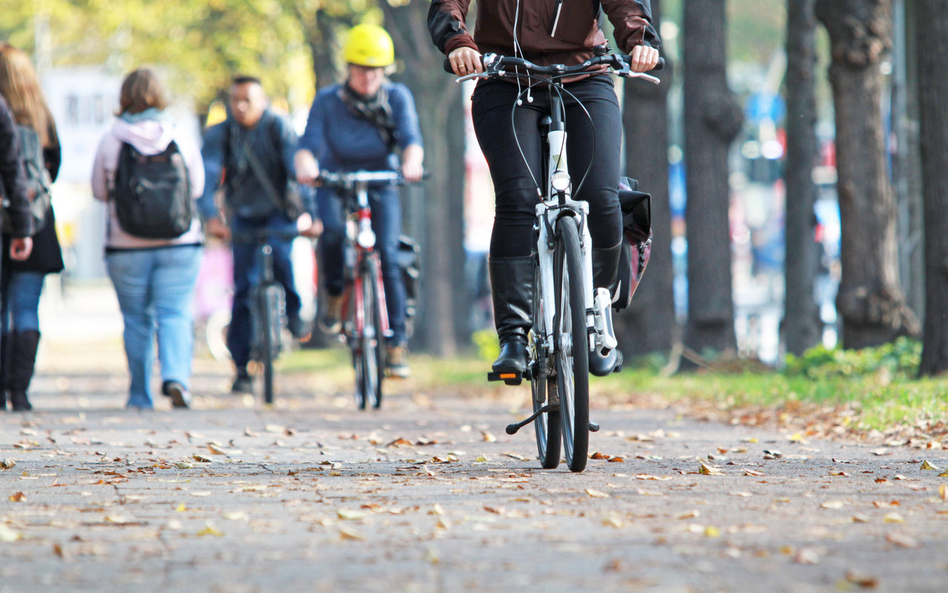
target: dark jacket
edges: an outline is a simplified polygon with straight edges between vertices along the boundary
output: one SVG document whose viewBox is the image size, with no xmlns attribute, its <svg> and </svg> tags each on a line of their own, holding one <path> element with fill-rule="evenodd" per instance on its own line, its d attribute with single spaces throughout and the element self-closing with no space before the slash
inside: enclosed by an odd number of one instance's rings
<svg viewBox="0 0 948 593">
<path fill-rule="evenodd" d="M 465 22 L 471 0 L 432 0 L 428 15 L 428 27 L 433 41 L 443 53 L 447 54 L 459 47 L 470 47 L 482 53 L 495 53 L 514 56 L 514 21 L 516 15 L 518 23 L 518 40 L 524 56 L 538 65 L 562 64 L 569 65 L 577 64 L 594 55 L 594 48 L 607 43 L 599 24 L 600 6 L 615 27 L 615 37 L 618 50 L 627 54 L 637 45 L 648 45 L 657 49 L 662 45 L 652 25 L 649 0 L 564 0 L 559 3 L 555 0 L 478 0 L 476 23 L 473 36 L 468 32 Z M 555 34 L 551 35 L 555 19 L 556 23 Z M 558 6 L 561 11 L 557 20 L 556 15 Z"/>
<path fill-rule="evenodd" d="M 4 239 L 2 270 L 7 271 L 17 271 L 40 272 L 45 274 L 61 272 L 64 268 L 62 252 L 55 226 L 55 217 L 52 204 L 49 205 L 44 224 L 33 236 L 33 247 L 29 257 L 23 261 L 17 261 L 9 259 L 9 238 Z M 50 173 L 51 180 L 56 181 L 61 163 L 61 147 L 57 139 L 54 145 L 43 150 L 45 164 Z M 54 132 L 51 137 L 56 137 Z"/>
<path fill-rule="evenodd" d="M 6 101 L 0 95 L 0 178 L 5 206 L 3 216 L 9 218 L 13 229 L 10 235 L 18 238 L 31 236 L 33 232 L 33 225 L 26 185 L 27 181 L 25 172 L 20 157 L 14 119 Z"/>
<path fill-rule="evenodd" d="M 203 219 L 218 217 L 213 196 L 223 183 L 225 205 L 237 218 L 265 218 L 285 208 L 275 203 L 253 170 L 244 146 L 249 143 L 249 149 L 257 159 L 271 185 L 280 198 L 284 199 L 290 183 L 295 183 L 295 171 L 293 160 L 298 144 L 297 134 L 285 119 L 267 109 L 253 128 L 247 130 L 230 118 L 206 130 L 202 152 L 206 174 L 204 195 L 198 200 L 199 210 Z M 315 209 L 311 191 L 304 195 L 303 209 L 307 212 L 314 213 Z"/>
</svg>

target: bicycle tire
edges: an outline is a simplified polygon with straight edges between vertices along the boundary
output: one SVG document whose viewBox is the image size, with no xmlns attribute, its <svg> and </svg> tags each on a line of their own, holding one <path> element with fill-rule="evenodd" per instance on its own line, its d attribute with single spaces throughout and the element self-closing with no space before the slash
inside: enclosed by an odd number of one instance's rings
<svg viewBox="0 0 948 593">
<path fill-rule="evenodd" d="M 545 331 L 545 324 L 543 315 L 545 302 L 543 298 L 540 283 L 539 268 L 535 266 L 534 292 L 533 301 L 533 324 L 528 339 L 529 349 L 531 356 L 531 388 L 533 403 L 533 412 L 537 411 L 556 397 L 556 380 L 549 371 L 549 363 L 546 352 L 542 351 L 539 343 L 543 338 Z M 543 469 L 554 469 L 559 465 L 561 453 L 561 432 L 559 411 L 550 411 L 540 415 L 534 422 L 534 426 L 539 460 Z"/>
<path fill-rule="evenodd" d="M 384 294 L 384 289 L 381 272 L 381 266 L 378 256 L 370 256 L 369 261 L 371 268 L 367 273 L 373 280 L 373 297 L 371 305 L 371 310 L 373 325 L 375 332 L 374 352 L 375 358 L 375 389 L 370 392 L 373 408 L 377 409 L 381 407 L 386 366 L 384 342 L 385 338 L 384 333 L 382 306 L 382 299 L 378 297 Z"/>
<path fill-rule="evenodd" d="M 357 391 L 356 397 L 359 409 L 366 409 L 371 401 L 373 407 L 379 407 L 381 403 L 381 394 L 384 369 L 381 363 L 381 326 L 378 310 L 376 290 L 377 267 L 373 258 L 367 257 L 364 261 L 360 276 L 362 329 L 356 341 L 357 345 L 356 367 Z"/>
<path fill-rule="evenodd" d="M 282 339 L 282 328 L 281 287 L 274 285 L 268 285 L 262 288 L 259 316 L 261 323 L 260 331 L 263 372 L 263 390 L 265 403 L 272 404 L 274 400 L 274 380 L 275 376 L 274 363 L 280 352 Z"/>
<path fill-rule="evenodd" d="M 560 405 L 560 418 L 566 462 L 572 472 L 580 472 L 585 469 L 587 461 L 589 429 L 588 354 L 588 339 L 585 310 L 583 261 L 580 249 L 579 234 L 575 219 L 571 217 L 563 217 L 558 221 L 556 229 L 557 238 L 554 256 L 554 286 L 556 302 L 556 312 L 554 316 L 554 341 L 556 353 L 556 382 Z"/>
</svg>

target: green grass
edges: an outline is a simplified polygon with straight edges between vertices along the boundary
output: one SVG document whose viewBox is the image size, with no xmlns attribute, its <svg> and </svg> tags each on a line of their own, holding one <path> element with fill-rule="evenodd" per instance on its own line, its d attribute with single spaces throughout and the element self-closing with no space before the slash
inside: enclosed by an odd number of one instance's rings
<svg viewBox="0 0 948 593">
<path fill-rule="evenodd" d="M 770 407 L 776 409 L 790 402 L 844 407 L 853 413 L 860 428 L 880 430 L 923 422 L 948 422 L 948 377 L 918 380 L 913 377 L 921 347 L 916 342 L 900 341 L 882 347 L 858 352 L 816 349 L 799 358 L 789 360 L 785 372 L 711 372 L 681 373 L 668 377 L 662 375 L 657 364 L 628 368 L 621 373 L 605 378 L 592 378 L 591 385 L 598 397 L 610 397 L 619 402 L 631 395 L 656 395 L 670 401 L 696 400 L 715 403 L 724 408 Z M 411 354 L 412 377 L 410 388 L 422 391 L 482 389 L 486 392 L 504 387 L 486 382 L 486 374 L 495 351 L 481 346 L 477 354 L 441 359 L 422 354 Z M 346 389 L 353 379 L 346 348 L 336 347 L 324 350 L 300 350 L 286 354 L 280 361 L 281 372 L 318 373 L 321 382 L 332 383 Z"/>
</svg>

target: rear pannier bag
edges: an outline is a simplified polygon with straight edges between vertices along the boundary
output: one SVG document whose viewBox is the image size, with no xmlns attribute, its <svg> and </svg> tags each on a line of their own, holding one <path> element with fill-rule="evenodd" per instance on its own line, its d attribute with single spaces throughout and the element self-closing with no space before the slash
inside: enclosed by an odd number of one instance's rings
<svg viewBox="0 0 948 593">
<path fill-rule="evenodd" d="M 619 198 L 623 221 L 623 238 L 618 267 L 617 282 L 611 289 L 614 296 L 613 309 L 622 310 L 629 306 L 646 268 L 650 255 L 652 238 L 650 208 L 650 195 L 638 190 L 638 180 L 625 177 L 620 179 Z"/>
</svg>

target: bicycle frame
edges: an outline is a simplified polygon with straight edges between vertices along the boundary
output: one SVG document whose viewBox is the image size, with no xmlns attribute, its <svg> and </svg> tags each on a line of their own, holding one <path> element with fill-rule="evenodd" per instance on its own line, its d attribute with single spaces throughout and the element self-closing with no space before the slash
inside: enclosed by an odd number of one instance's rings
<svg viewBox="0 0 948 593">
<path fill-rule="evenodd" d="M 355 291 L 355 298 L 352 304 L 355 308 L 354 326 L 351 330 L 354 336 L 362 336 L 365 326 L 364 310 L 362 298 L 364 294 L 362 274 L 358 273 L 364 264 L 365 259 L 375 253 L 376 236 L 371 227 L 371 211 L 368 194 L 368 180 L 355 181 L 353 187 L 356 209 L 346 220 L 346 238 L 356 255 L 352 270 L 353 285 L 351 289 Z M 376 266 L 376 292 L 378 296 L 382 325 L 380 329 L 386 337 L 390 331 L 382 277 L 381 266 Z M 348 320 L 350 313 L 348 309 L 350 300 L 346 299 L 343 309 L 343 318 Z"/>
</svg>

